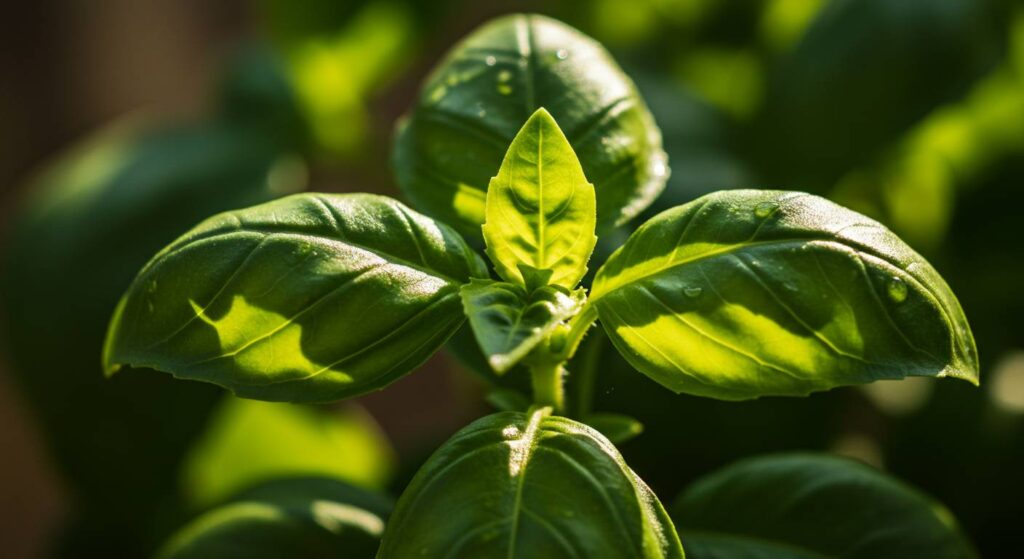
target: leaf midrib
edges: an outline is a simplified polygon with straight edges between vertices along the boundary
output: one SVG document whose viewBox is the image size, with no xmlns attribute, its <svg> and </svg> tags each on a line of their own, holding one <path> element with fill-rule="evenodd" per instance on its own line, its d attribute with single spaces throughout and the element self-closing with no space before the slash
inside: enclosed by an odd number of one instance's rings
<svg viewBox="0 0 1024 559">
<path fill-rule="evenodd" d="M 264 239 L 268 239 L 274 236 L 285 237 L 308 238 L 317 240 L 334 245 L 342 245 L 354 248 L 374 255 L 389 263 L 410 268 L 446 281 L 451 284 L 464 285 L 466 281 L 452 277 L 445 273 L 377 249 L 343 238 L 339 238 L 317 233 L 302 232 L 286 229 L 279 229 L 264 226 L 258 227 L 246 226 L 229 230 L 212 232 L 208 235 L 198 236 L 183 243 L 171 251 L 162 255 L 160 261 L 169 258 L 202 242 L 220 240 L 233 235 L 243 235 L 247 234 L 264 235 Z"/>
</svg>

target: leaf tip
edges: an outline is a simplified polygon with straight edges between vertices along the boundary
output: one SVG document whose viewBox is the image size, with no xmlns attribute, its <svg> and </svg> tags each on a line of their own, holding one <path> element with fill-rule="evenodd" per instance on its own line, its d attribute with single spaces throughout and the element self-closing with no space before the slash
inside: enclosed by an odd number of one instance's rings
<svg viewBox="0 0 1024 559">
<path fill-rule="evenodd" d="M 493 355 L 488 358 L 488 362 L 494 372 L 500 376 L 507 372 L 511 367 L 514 364 L 507 356 L 498 354 L 499 355 Z"/>
</svg>

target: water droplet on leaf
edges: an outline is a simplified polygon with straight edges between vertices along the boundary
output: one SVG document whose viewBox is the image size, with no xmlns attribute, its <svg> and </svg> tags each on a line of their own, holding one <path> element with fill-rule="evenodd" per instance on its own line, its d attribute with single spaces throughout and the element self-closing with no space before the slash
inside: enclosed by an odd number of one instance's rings
<svg viewBox="0 0 1024 559">
<path fill-rule="evenodd" d="M 559 60 L 566 60 L 568 57 L 568 51 L 565 49 L 560 49 L 556 51 L 556 58 Z"/>
<path fill-rule="evenodd" d="M 488 56 L 485 58 L 485 62 L 487 66 L 493 66 L 497 63 L 496 57 L 492 56 Z"/>
<path fill-rule="evenodd" d="M 776 208 L 776 204 L 769 202 L 765 202 L 757 205 L 754 210 L 754 213 L 757 218 L 766 218 L 771 215 Z"/>
<path fill-rule="evenodd" d="M 702 287 L 693 286 L 688 287 L 684 287 L 683 291 L 686 296 L 691 298 L 695 298 L 701 295 L 703 291 Z"/>
<path fill-rule="evenodd" d="M 908 292 L 908 288 L 905 282 L 901 278 L 894 277 L 887 283 L 887 292 L 890 299 L 897 303 L 901 303 L 907 298 Z"/>
</svg>

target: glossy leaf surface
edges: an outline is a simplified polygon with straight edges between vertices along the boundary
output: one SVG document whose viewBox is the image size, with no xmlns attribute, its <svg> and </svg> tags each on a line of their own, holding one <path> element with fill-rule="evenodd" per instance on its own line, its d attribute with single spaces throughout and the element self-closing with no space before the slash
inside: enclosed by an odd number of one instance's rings
<svg viewBox="0 0 1024 559">
<path fill-rule="evenodd" d="M 538 108 L 545 107 L 558 122 L 582 164 L 586 177 L 596 186 L 598 227 L 602 230 L 636 216 L 662 191 L 668 173 L 659 130 L 635 87 L 599 43 L 558 21 L 539 15 L 514 15 L 492 20 L 455 46 L 424 84 L 419 100 L 408 116 L 400 122 L 392 162 L 400 185 L 415 207 L 454 226 L 467 235 L 478 236 L 484 219 L 485 192 L 517 131 Z"/>
<path fill-rule="evenodd" d="M 291 401 L 331 401 L 378 389 L 415 368 L 431 355 L 464 321 L 457 289 L 471 277 L 487 275 L 482 262 L 454 231 L 387 198 L 368 194 L 334 195 L 299 195 L 208 219 L 157 255 L 140 273 L 121 302 L 111 324 L 105 354 L 106 369 L 112 373 L 122 364 L 147 366 L 183 378 L 213 382 L 248 398 Z"/>
<path fill-rule="evenodd" d="M 512 142 L 496 176 L 490 181 L 486 196 L 485 222 L 482 227 L 488 255 L 500 276 L 508 282 L 529 285 L 533 283 L 520 267 L 524 265 L 544 276 L 547 284 L 574 288 L 587 271 L 587 263 L 596 243 L 596 205 L 593 185 L 588 183 L 576 156 L 558 125 L 545 109 L 538 109 L 523 126 Z"/>
<path fill-rule="evenodd" d="M 578 422 L 549 415 L 549 407 L 527 413 L 501 413 L 482 418 L 456 434 L 431 457 L 406 489 L 388 525 L 379 555 L 381 559 L 417 557 L 488 558 L 680 558 L 684 556 L 671 523 L 657 498 L 625 464 L 616 449 L 600 433 Z"/>
<path fill-rule="evenodd" d="M 976 557 L 972 547 L 958 529 L 955 519 L 945 507 L 910 487 L 864 464 L 828 455 L 788 454 L 753 458 L 736 463 L 697 481 L 672 507 L 672 515 L 691 559 L 783 559 L 847 558 L 852 559 L 900 559 L 912 557 L 955 559 Z"/>
<path fill-rule="evenodd" d="M 491 367 L 499 374 L 506 372 L 523 358 L 560 324 L 575 313 L 582 304 L 585 295 L 581 290 L 573 291 L 558 287 L 546 286 L 537 289 L 528 295 L 523 288 L 512 284 L 487 280 L 475 280 L 461 289 L 464 308 L 475 336 Z"/>
<path fill-rule="evenodd" d="M 209 420 L 206 430 L 188 454 L 182 469 L 183 491 L 195 510 L 221 502 L 240 490 L 273 479 L 288 476 L 315 476 L 340 480 L 358 487 L 381 491 L 388 483 L 396 465 L 394 452 L 380 427 L 364 409 L 353 403 L 338 409 L 329 409 L 322 406 L 292 405 L 226 397 Z"/>
<path fill-rule="evenodd" d="M 879 223 L 813 195 L 787 192 L 742 190 L 718 192 L 665 212 L 645 223 L 598 271 L 590 297 L 612 342 L 633 366 L 673 391 L 729 399 L 744 399 L 767 395 L 801 395 L 838 386 L 911 376 L 951 376 L 978 383 L 977 354 L 969 327 L 957 300 L 941 277 L 925 260 Z"/>
<path fill-rule="evenodd" d="M 204 559 L 214 557 L 242 557 L 259 559 L 344 557 L 354 559 L 370 559 L 374 557 L 390 506 L 387 500 L 354 488 L 336 480 L 319 478 L 296 478 L 273 481 L 249 490 L 233 499 L 229 503 L 205 513 L 187 525 L 171 538 L 158 555 L 163 559 Z"/>
</svg>

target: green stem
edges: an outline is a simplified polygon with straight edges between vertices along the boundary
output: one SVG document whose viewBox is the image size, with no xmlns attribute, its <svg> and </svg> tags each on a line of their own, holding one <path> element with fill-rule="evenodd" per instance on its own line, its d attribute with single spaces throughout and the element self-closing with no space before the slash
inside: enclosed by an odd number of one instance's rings
<svg viewBox="0 0 1024 559">
<path fill-rule="evenodd" d="M 592 406 L 598 366 L 600 365 L 600 359 L 604 344 L 605 338 L 602 333 L 598 332 L 586 341 L 582 348 L 583 353 L 577 361 L 579 365 L 579 370 L 573 371 L 573 381 L 576 385 L 574 413 L 578 417 L 582 417 L 592 411 Z"/>
<path fill-rule="evenodd" d="M 588 304 L 584 306 L 580 313 L 573 317 L 569 322 L 570 329 L 566 336 L 566 342 L 562 352 L 562 356 L 566 361 L 574 355 L 585 334 L 597 319 L 597 314 L 596 309 Z"/>
<path fill-rule="evenodd" d="M 562 413 L 565 405 L 565 392 L 563 382 L 564 370 L 561 363 L 555 362 L 543 362 L 530 365 L 535 405 L 552 407 L 555 413 Z"/>
</svg>

